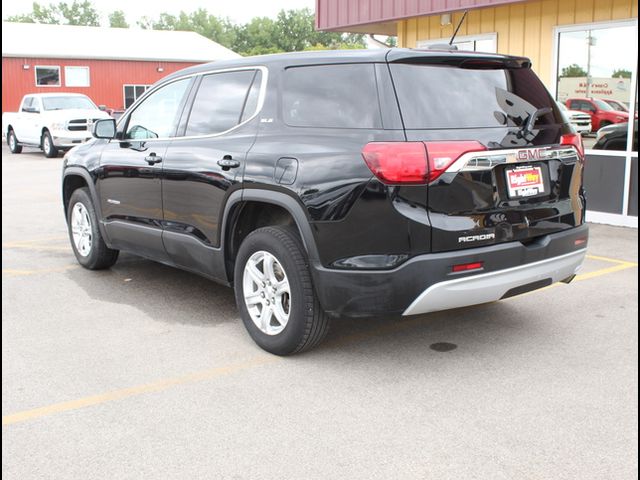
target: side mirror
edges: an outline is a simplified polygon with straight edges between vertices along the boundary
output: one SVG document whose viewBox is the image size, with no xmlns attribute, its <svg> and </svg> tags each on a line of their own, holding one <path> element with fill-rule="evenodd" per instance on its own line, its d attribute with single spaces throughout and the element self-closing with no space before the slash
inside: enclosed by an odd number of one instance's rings
<svg viewBox="0 0 640 480">
<path fill-rule="evenodd" d="M 107 111 L 107 106 L 105 105 L 98 105 L 98 109 L 101 111 Z"/>
<path fill-rule="evenodd" d="M 39 113 L 39 110 L 35 107 L 23 107 L 22 111 L 29 113 Z"/>
<path fill-rule="evenodd" d="M 115 119 L 100 119 L 94 123 L 92 131 L 92 135 L 96 138 L 103 139 L 114 139 L 116 135 L 116 124 Z"/>
</svg>

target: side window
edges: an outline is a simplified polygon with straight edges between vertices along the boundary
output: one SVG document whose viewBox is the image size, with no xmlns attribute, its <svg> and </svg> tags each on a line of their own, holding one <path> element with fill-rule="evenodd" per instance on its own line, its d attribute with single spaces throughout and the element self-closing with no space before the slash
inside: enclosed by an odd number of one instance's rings
<svg viewBox="0 0 640 480">
<path fill-rule="evenodd" d="M 569 105 L 569 109 L 575 110 L 579 110 L 581 109 L 581 105 L 580 102 L 573 100 L 571 100 Z"/>
<path fill-rule="evenodd" d="M 173 137 L 180 106 L 191 79 L 183 79 L 164 86 L 149 96 L 133 111 L 128 120 L 126 132 L 124 138 L 137 140 L 142 139 Z"/>
<path fill-rule="evenodd" d="M 240 123 L 242 114 L 252 82 L 256 74 L 256 70 L 247 70 L 231 72 L 217 73 L 204 76 L 194 100 L 192 109 L 188 120 L 185 134 L 186 136 L 207 135 L 219 133 L 229 130 Z"/>
<path fill-rule="evenodd" d="M 258 103 L 262 79 L 262 71 L 257 71 L 250 89 L 242 114 L 241 122 L 245 121 L 255 114 L 258 107 Z"/>
<path fill-rule="evenodd" d="M 26 97 L 23 102 L 22 111 L 25 112 L 30 112 L 32 107 L 33 107 L 33 97 Z"/>
<path fill-rule="evenodd" d="M 283 93 L 283 112 L 285 123 L 291 126 L 308 127 L 353 128 L 382 128 L 381 114 L 378 99 L 374 64 L 345 64 L 343 65 L 330 65 L 291 67 L 286 70 Z"/>
</svg>

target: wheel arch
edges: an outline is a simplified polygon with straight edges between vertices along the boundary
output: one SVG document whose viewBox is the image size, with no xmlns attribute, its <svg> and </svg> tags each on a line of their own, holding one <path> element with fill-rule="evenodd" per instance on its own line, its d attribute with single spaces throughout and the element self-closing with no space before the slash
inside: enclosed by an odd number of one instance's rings
<svg viewBox="0 0 640 480">
<path fill-rule="evenodd" d="M 98 218 L 98 226 L 105 241 L 110 247 L 110 243 L 105 229 L 102 220 L 101 204 L 96 190 L 94 181 L 88 171 L 79 167 L 67 167 L 63 174 L 62 186 L 63 210 L 65 217 L 67 221 L 67 214 L 70 198 L 75 190 L 86 187 L 88 188 L 95 212 Z"/>
<path fill-rule="evenodd" d="M 235 258 L 239 246 L 238 229 L 246 219 L 246 214 L 252 215 L 256 212 L 250 210 L 263 205 L 269 217 L 279 220 L 275 223 L 260 224 L 260 222 L 256 223 L 251 230 L 242 232 L 240 240 L 254 230 L 263 226 L 272 225 L 285 225 L 290 224 L 296 227 L 311 263 L 320 263 L 319 256 L 315 239 L 307 216 L 304 209 L 296 199 L 285 193 L 271 190 L 251 189 L 245 189 L 234 192 L 229 198 L 225 206 L 221 236 L 223 251 L 228 278 L 232 281 Z M 285 216 L 278 216 L 284 214 L 288 215 L 290 223 Z"/>
</svg>

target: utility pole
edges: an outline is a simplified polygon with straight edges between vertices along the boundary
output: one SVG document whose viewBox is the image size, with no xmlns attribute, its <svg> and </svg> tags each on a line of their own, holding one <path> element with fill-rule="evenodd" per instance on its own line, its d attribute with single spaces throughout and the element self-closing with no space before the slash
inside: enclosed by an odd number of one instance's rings
<svg viewBox="0 0 640 480">
<path fill-rule="evenodd" d="M 595 37 L 591 36 L 592 31 L 588 29 L 587 34 L 588 53 L 587 60 L 587 66 L 586 89 L 586 98 L 590 98 L 591 74 L 590 68 L 591 66 L 591 48 L 595 43 Z"/>
</svg>

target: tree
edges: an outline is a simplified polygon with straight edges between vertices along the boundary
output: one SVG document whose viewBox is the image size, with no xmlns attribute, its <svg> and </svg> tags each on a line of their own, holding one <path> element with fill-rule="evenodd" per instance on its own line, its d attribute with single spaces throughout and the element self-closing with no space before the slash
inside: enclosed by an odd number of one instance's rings
<svg viewBox="0 0 640 480">
<path fill-rule="evenodd" d="M 99 26 L 99 16 L 92 3 L 87 0 L 80 2 L 75 0 L 70 4 L 65 2 L 61 2 L 56 5 L 52 4 L 48 6 L 42 5 L 37 2 L 32 3 L 32 12 L 28 14 L 18 15 L 7 18 L 8 21 L 27 23 L 60 24 L 91 26 Z"/>
<path fill-rule="evenodd" d="M 572 64 L 567 67 L 562 68 L 562 71 L 560 77 L 587 77 L 587 71 L 583 69 L 583 68 L 576 64 Z"/>
<path fill-rule="evenodd" d="M 112 12 L 108 15 L 109 23 L 110 28 L 129 28 L 129 24 L 127 23 L 125 15 L 122 10 L 117 10 Z"/>
<path fill-rule="evenodd" d="M 612 78 L 626 78 L 630 79 L 631 77 L 631 71 L 630 71 L 626 69 L 615 69 L 612 74 Z"/>
</svg>

